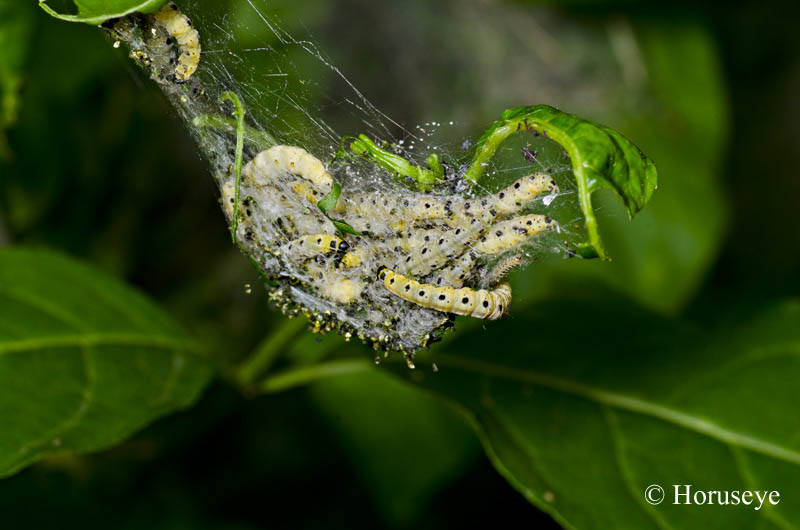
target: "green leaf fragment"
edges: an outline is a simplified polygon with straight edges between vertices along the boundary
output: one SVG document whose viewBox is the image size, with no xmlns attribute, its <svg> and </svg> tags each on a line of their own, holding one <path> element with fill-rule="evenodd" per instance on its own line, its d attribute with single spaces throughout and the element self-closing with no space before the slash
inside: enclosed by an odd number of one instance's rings
<svg viewBox="0 0 800 530">
<path fill-rule="evenodd" d="M 335 208 L 342 191 L 341 185 L 338 183 L 334 183 L 332 190 L 323 198 L 317 204 L 321 211 L 327 216 L 329 211 Z"/>
<path fill-rule="evenodd" d="M 7 248 L 0 251 L 0 434 L 0 476 L 10 475 L 50 453 L 95 451 L 114 445 L 157 418 L 190 405 L 197 398 L 212 374 L 212 369 L 200 346 L 192 340 L 163 312 L 137 292 L 91 268 L 52 252 Z"/>
<path fill-rule="evenodd" d="M 386 170 L 410 179 L 414 181 L 420 191 L 430 191 L 443 181 L 445 171 L 437 154 L 430 155 L 426 161 L 430 169 L 422 168 L 413 164 L 404 158 L 380 147 L 366 135 L 360 134 L 357 138 L 347 137 L 343 138 L 343 145 L 350 140 L 349 151 L 358 156 L 370 159 Z M 340 148 L 340 152 L 347 153 L 345 149 Z"/>
<path fill-rule="evenodd" d="M 60 14 L 48 6 L 44 0 L 40 0 L 39 5 L 43 10 L 53 17 L 70 22 L 77 22 L 95 25 L 100 24 L 108 20 L 125 16 L 135 12 L 148 13 L 154 13 L 169 1 L 167 0 L 73 0 L 78 9 L 78 14 Z"/>
<path fill-rule="evenodd" d="M 358 232 L 350 225 L 343 221 L 334 219 L 329 216 L 328 212 L 334 209 L 342 192 L 341 185 L 338 183 L 334 183 L 332 190 L 324 197 L 317 204 L 322 213 L 331 221 L 340 233 L 346 233 L 358 236 L 363 235 Z"/>
</svg>

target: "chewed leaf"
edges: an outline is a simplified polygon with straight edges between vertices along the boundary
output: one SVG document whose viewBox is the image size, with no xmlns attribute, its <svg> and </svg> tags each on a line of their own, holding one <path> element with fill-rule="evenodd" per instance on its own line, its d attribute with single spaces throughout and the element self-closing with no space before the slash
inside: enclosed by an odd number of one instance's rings
<svg viewBox="0 0 800 530">
<path fill-rule="evenodd" d="M 49 7 L 44 0 L 40 0 L 39 5 L 42 9 L 52 16 L 59 19 L 72 22 L 79 22 L 93 25 L 102 23 L 107 20 L 121 17 L 135 12 L 148 13 L 153 13 L 166 4 L 168 0 L 73 0 L 78 9 L 78 14 L 61 14 Z"/>
<path fill-rule="evenodd" d="M 464 178 L 472 182 L 477 182 L 499 147 L 508 138 L 519 131 L 528 131 L 546 136 L 563 147 L 570 158 L 578 192 L 580 207 L 583 214 L 590 244 L 601 258 L 606 258 L 591 200 L 592 193 L 602 188 L 612 189 L 621 199 L 631 217 L 646 205 L 657 186 L 657 171 L 655 165 L 632 143 L 619 133 L 609 128 L 561 111 L 546 105 L 508 109 L 486 132 L 477 143 L 475 157 Z"/>
<path fill-rule="evenodd" d="M 0 410 L 2 414 L 0 433 L 0 476 L 8 475 L 52 452 L 87 452 L 111 446 L 160 416 L 187 406 L 196 399 L 212 373 L 210 364 L 197 344 L 189 339 L 165 314 L 136 292 L 96 271 L 57 254 L 41 251 L 6 249 L 0 252 Z"/>
</svg>

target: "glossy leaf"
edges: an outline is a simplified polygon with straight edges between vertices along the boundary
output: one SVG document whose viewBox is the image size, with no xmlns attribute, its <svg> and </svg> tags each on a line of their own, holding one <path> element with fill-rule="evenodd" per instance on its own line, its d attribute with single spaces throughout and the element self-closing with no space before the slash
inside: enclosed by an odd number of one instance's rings
<svg viewBox="0 0 800 530">
<path fill-rule="evenodd" d="M 8 475 L 52 452 L 87 452 L 111 446 L 158 417 L 189 405 L 195 400 L 211 375 L 211 369 L 199 346 L 188 338 L 167 316 L 139 294 L 95 270 L 51 252 L 3 248 L 0 252 L 0 453 L 0 476 Z"/>
<path fill-rule="evenodd" d="M 800 363 L 800 302 L 786 303 L 755 314 L 750 312 L 722 319 L 721 323 L 692 326 L 662 319 L 608 295 L 604 301 L 574 303 L 562 301 L 532 307 L 525 314 L 461 336 L 433 356 L 440 370 L 432 375 L 418 356 L 414 380 L 456 402 L 477 428 L 494 465 L 527 499 L 549 513 L 568 529 L 732 528 L 788 528 L 786 521 L 800 521 L 800 504 L 789 501 L 800 493 L 796 478 L 800 469 L 800 430 L 794 406 Z M 694 490 L 778 490 L 785 501 L 756 511 L 752 506 L 673 505 L 675 485 L 691 484 Z M 651 484 L 660 484 L 667 492 L 667 501 L 655 507 L 645 502 L 644 491 Z"/>
<path fill-rule="evenodd" d="M 613 190 L 622 200 L 631 217 L 646 205 L 657 186 L 657 171 L 655 165 L 632 143 L 619 133 L 609 128 L 560 111 L 547 105 L 537 105 L 506 110 L 498 121 L 487 130 L 477 143 L 475 156 L 465 175 L 466 180 L 477 182 L 493 156 L 504 141 L 521 130 L 525 130 L 548 137 L 562 146 L 569 155 L 578 192 L 578 197 L 590 243 L 600 257 L 607 257 L 600 237 L 598 225 L 592 202 L 592 194 L 599 189 L 606 188 Z"/>
<path fill-rule="evenodd" d="M 78 9 L 78 14 L 60 14 L 48 6 L 44 0 L 40 0 L 39 5 L 42 9 L 52 16 L 59 19 L 72 22 L 80 22 L 95 25 L 110 19 L 117 18 L 136 12 L 147 13 L 154 13 L 169 0 L 73 0 Z"/>
</svg>

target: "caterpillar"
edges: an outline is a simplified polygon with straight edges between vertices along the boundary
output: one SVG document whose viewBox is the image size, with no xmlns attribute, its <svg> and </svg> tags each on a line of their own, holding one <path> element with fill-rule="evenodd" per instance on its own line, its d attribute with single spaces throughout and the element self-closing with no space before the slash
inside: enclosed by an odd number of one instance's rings
<svg viewBox="0 0 800 530">
<path fill-rule="evenodd" d="M 504 258 L 497 262 L 486 274 L 482 279 L 480 283 L 483 286 L 491 285 L 501 280 L 514 268 L 528 262 L 521 257 L 516 255 L 512 255 Z"/>
<path fill-rule="evenodd" d="M 333 255 L 335 258 L 333 263 L 337 266 L 341 265 L 347 268 L 359 267 L 363 262 L 365 257 L 362 246 L 350 251 L 350 245 L 345 241 L 334 235 L 321 233 L 313 235 L 305 235 L 291 241 L 282 247 L 283 252 L 293 260 L 300 261 L 320 255 Z"/>
<path fill-rule="evenodd" d="M 452 228 L 446 225 L 436 228 L 414 231 L 410 230 L 405 236 L 394 239 L 392 243 L 397 247 L 409 253 L 400 264 L 405 273 L 417 276 L 424 276 L 443 266 L 451 259 L 463 253 L 470 243 L 483 235 L 488 228 L 487 224 L 473 217 L 463 226 Z"/>
<path fill-rule="evenodd" d="M 329 299 L 342 304 L 348 304 L 353 301 L 360 295 L 363 288 L 363 284 L 352 280 L 336 270 L 332 270 L 324 267 L 312 261 L 308 266 L 307 270 L 315 280 L 314 284 L 317 288 L 322 296 Z"/>
<path fill-rule="evenodd" d="M 438 286 L 447 285 L 454 287 L 460 287 L 475 267 L 481 256 L 497 255 L 513 249 L 528 239 L 541 233 L 546 230 L 552 230 L 556 225 L 554 221 L 546 215 L 531 214 L 492 225 L 490 232 L 480 238 L 479 242 L 453 262 L 447 267 L 436 272 L 430 280 Z M 484 283 L 492 284 L 496 283 L 515 266 L 522 263 L 522 259 L 510 257 L 500 262 L 506 264 L 502 267 L 498 264 L 492 269 L 493 279 L 487 282 L 484 277 Z"/>
<path fill-rule="evenodd" d="M 334 211 L 338 213 L 355 215 L 365 217 L 398 218 L 420 222 L 443 220 L 453 227 L 465 217 L 481 219 L 485 222 L 490 222 L 496 217 L 515 213 L 521 210 L 525 204 L 545 192 L 552 194 L 558 193 L 558 187 L 552 177 L 543 173 L 536 173 L 522 177 L 496 194 L 473 199 L 455 198 L 445 198 L 422 194 L 390 196 L 387 194 L 382 197 L 373 192 L 365 193 L 354 193 L 340 199 Z"/>
<path fill-rule="evenodd" d="M 261 152 L 242 168 L 242 175 L 258 186 L 268 186 L 274 184 L 282 175 L 291 174 L 301 178 L 315 187 L 308 192 L 315 192 L 319 199 L 331 191 L 333 184 L 333 179 L 327 171 L 321 161 L 300 147 L 282 145 L 273 147 Z M 296 181 L 291 184 L 296 189 L 300 189 L 305 183 Z"/>
<path fill-rule="evenodd" d="M 378 279 L 382 280 L 386 289 L 401 298 L 421 306 L 443 312 L 493 320 L 500 318 L 506 313 L 511 302 L 511 286 L 506 282 L 502 282 L 492 290 L 464 288 L 440 287 L 429 284 L 424 284 L 397 273 L 383 266 L 378 269 Z"/>
<path fill-rule="evenodd" d="M 524 176 L 496 193 L 477 197 L 437 195 L 400 190 L 342 193 L 334 206 L 323 213 L 317 203 L 334 189 L 334 179 L 321 161 L 300 147 L 278 145 L 257 154 L 242 169 L 237 239 L 246 247 L 259 249 L 266 266 L 283 286 L 275 290 L 272 299 L 291 315 L 311 306 L 318 322 L 338 322 L 341 330 L 354 332 L 380 349 L 413 350 L 436 339 L 433 334 L 421 333 L 419 329 L 436 329 L 456 314 L 494 320 L 507 313 L 512 298 L 511 287 L 501 279 L 510 269 L 521 263 L 519 247 L 541 232 L 556 228 L 556 222 L 545 215 L 523 213 L 533 199 L 541 194 L 558 192 L 552 177 L 540 173 Z M 222 185 L 222 198 L 229 217 L 235 202 L 233 180 L 228 173 Z M 327 214 L 353 228 L 357 233 L 338 232 Z M 491 266 L 482 262 L 487 256 L 503 256 Z"/>
<path fill-rule="evenodd" d="M 536 214 L 531 214 L 494 224 L 488 234 L 481 237 L 474 250 L 480 254 L 493 255 L 498 254 L 515 247 L 523 242 L 529 237 L 540 234 L 546 230 L 553 230 L 556 223 L 548 216 Z"/>
<path fill-rule="evenodd" d="M 179 82 L 185 82 L 193 75 L 199 64 L 201 49 L 198 32 L 193 27 L 189 18 L 181 12 L 175 3 L 170 2 L 153 15 L 155 22 L 163 28 L 169 36 L 166 44 L 171 44 L 173 39 L 177 46 L 179 53 L 175 70 L 176 77 Z"/>
<path fill-rule="evenodd" d="M 284 246 L 283 250 L 290 255 L 305 258 L 310 258 L 320 254 L 326 255 L 331 254 L 344 254 L 349 248 L 349 244 L 345 241 L 334 235 L 322 233 L 313 235 L 305 235 L 291 241 Z"/>
</svg>

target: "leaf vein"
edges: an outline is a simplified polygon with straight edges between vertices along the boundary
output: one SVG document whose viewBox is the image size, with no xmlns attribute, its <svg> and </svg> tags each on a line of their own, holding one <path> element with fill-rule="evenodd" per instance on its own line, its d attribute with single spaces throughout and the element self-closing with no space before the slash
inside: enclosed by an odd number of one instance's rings
<svg viewBox="0 0 800 530">
<path fill-rule="evenodd" d="M 582 397 L 612 407 L 656 418 L 735 446 L 745 448 L 764 455 L 776 458 L 800 465 L 800 453 L 796 450 L 749 435 L 731 430 L 705 419 L 693 416 L 666 406 L 656 404 L 637 397 L 612 392 L 548 374 L 513 368 L 481 361 L 466 359 L 441 353 L 438 358 L 443 362 L 447 362 L 450 367 L 509 380 L 524 382 Z"/>
</svg>

